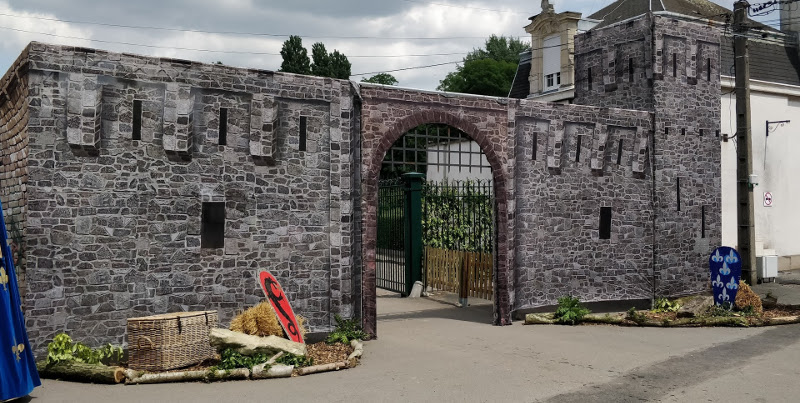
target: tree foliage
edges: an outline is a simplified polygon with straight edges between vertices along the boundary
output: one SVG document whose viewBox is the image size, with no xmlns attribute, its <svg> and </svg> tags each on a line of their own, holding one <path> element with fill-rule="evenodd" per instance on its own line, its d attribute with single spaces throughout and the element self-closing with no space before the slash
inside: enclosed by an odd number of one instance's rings
<svg viewBox="0 0 800 403">
<path fill-rule="evenodd" d="M 345 55 L 336 50 L 335 49 L 333 53 L 329 54 L 330 62 L 330 69 L 328 77 L 336 78 L 341 79 L 349 79 L 351 72 L 351 64 Z"/>
<path fill-rule="evenodd" d="M 380 73 L 371 77 L 362 79 L 362 82 L 377 84 L 390 85 L 396 85 L 400 82 L 392 75 L 387 73 Z"/>
<path fill-rule="evenodd" d="M 519 54 L 529 48 L 528 44 L 514 38 L 493 35 L 486 40 L 484 48 L 472 50 L 463 60 L 463 64 L 457 66 L 456 71 L 450 73 L 441 81 L 437 89 L 443 91 L 467 93 L 503 97 L 508 95 L 514 78 L 519 60 Z"/>
<path fill-rule="evenodd" d="M 342 79 L 348 79 L 351 74 L 351 64 L 345 55 L 336 50 L 331 53 L 328 52 L 324 44 L 320 42 L 312 44 L 312 55 L 310 60 L 307 51 L 303 46 L 300 36 L 291 36 L 283 45 L 281 53 L 283 60 L 280 71 L 293 73 L 335 78 Z"/>
<path fill-rule="evenodd" d="M 311 74 L 316 76 L 329 77 L 331 68 L 331 60 L 324 44 L 320 42 L 312 44 L 312 53 Z"/>
<path fill-rule="evenodd" d="M 284 72 L 300 74 L 311 74 L 310 62 L 307 51 L 302 44 L 302 39 L 298 36 L 291 36 L 288 40 L 283 43 L 281 54 L 283 61 L 281 65 L 280 71 Z"/>
</svg>

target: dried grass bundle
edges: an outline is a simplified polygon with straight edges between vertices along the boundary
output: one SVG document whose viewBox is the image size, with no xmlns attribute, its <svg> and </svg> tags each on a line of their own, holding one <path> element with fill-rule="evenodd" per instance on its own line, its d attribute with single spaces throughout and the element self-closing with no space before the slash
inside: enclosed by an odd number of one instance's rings
<svg viewBox="0 0 800 403">
<path fill-rule="evenodd" d="M 284 332 L 279 322 L 276 314 L 271 305 L 268 301 L 264 301 L 259 304 L 246 310 L 238 315 L 231 321 L 230 330 L 241 333 L 263 337 L 274 335 L 272 336 L 285 337 Z M 304 324 L 305 320 L 301 315 L 296 316 L 300 333 L 305 337 L 306 331 Z"/>
<path fill-rule="evenodd" d="M 760 298 L 744 281 L 739 281 L 739 289 L 735 300 L 735 304 L 738 309 L 743 310 L 748 307 L 752 307 L 752 312 L 760 316 L 763 312 L 762 302 Z"/>
</svg>

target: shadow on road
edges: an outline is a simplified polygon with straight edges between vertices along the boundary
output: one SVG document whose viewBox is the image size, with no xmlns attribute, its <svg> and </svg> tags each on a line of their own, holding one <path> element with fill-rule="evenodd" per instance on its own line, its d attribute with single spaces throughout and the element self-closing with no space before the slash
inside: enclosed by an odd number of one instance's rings
<svg viewBox="0 0 800 403">
<path fill-rule="evenodd" d="M 726 344 L 720 343 L 706 349 L 670 359 L 648 366 L 636 369 L 610 383 L 590 385 L 575 392 L 562 394 L 549 398 L 547 402 L 587 402 L 591 401 L 606 402 L 651 401 L 668 395 L 670 391 L 691 386 L 713 378 L 724 376 L 726 371 L 759 356 L 774 352 L 794 344 L 800 340 L 800 326 L 789 325 L 776 327 L 759 334 Z"/>
</svg>

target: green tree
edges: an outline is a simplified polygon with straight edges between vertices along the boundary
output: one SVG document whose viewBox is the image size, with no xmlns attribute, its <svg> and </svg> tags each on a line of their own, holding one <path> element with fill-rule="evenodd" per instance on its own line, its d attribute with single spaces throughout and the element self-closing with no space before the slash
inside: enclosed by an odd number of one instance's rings
<svg viewBox="0 0 800 403">
<path fill-rule="evenodd" d="M 311 74 L 316 76 L 329 77 L 331 72 L 331 58 L 324 44 L 320 42 L 312 44 L 312 53 Z"/>
<path fill-rule="evenodd" d="M 362 82 L 377 84 L 390 85 L 396 85 L 400 82 L 392 75 L 387 73 L 380 73 L 369 78 L 362 78 Z"/>
<path fill-rule="evenodd" d="M 450 73 L 441 81 L 437 89 L 443 91 L 467 93 L 502 97 L 507 96 L 514 78 L 519 60 L 519 54 L 529 48 L 527 44 L 517 39 L 493 35 L 486 40 L 484 48 L 472 50 L 463 60 L 463 64 L 458 66 L 455 71 Z"/>
<path fill-rule="evenodd" d="M 288 40 L 283 43 L 281 54 L 283 61 L 281 65 L 280 71 L 299 74 L 305 74 L 307 75 L 311 73 L 310 62 L 307 51 L 302 44 L 302 39 L 298 36 L 291 36 Z"/>
<path fill-rule="evenodd" d="M 335 51 L 329 55 L 330 59 L 330 71 L 328 76 L 333 78 L 344 79 L 349 79 L 351 72 L 351 64 L 345 55 L 341 53 L 337 50 L 333 50 Z"/>
</svg>

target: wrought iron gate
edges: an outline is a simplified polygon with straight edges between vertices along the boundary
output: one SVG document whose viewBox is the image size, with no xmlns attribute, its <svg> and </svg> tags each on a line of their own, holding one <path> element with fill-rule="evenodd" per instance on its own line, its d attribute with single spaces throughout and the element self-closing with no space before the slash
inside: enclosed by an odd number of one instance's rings
<svg viewBox="0 0 800 403">
<path fill-rule="evenodd" d="M 425 246 L 424 272 L 424 282 L 426 286 L 435 289 L 458 293 L 464 307 L 468 297 L 476 297 L 486 299 L 492 299 L 495 235 L 494 198 L 492 181 L 471 181 L 467 180 L 444 183 L 429 182 L 425 185 L 423 193 L 423 242 Z"/>
<path fill-rule="evenodd" d="M 409 295 L 414 283 L 421 280 L 422 244 L 421 198 L 423 174 L 410 173 L 403 175 L 402 179 L 379 181 L 378 214 L 378 229 L 376 251 L 376 277 L 377 287 L 401 293 L 404 297 Z"/>
</svg>

